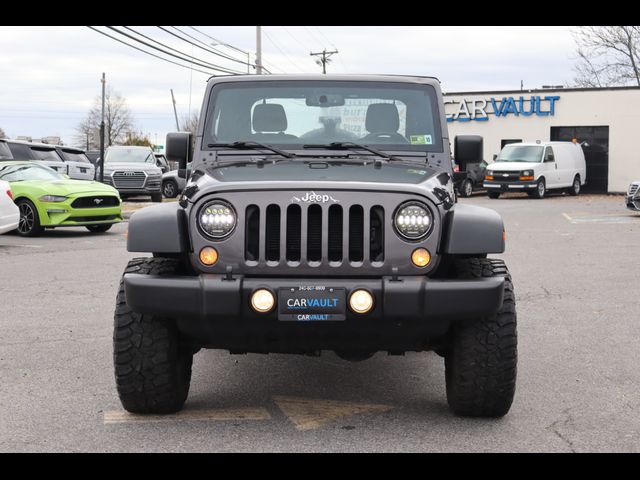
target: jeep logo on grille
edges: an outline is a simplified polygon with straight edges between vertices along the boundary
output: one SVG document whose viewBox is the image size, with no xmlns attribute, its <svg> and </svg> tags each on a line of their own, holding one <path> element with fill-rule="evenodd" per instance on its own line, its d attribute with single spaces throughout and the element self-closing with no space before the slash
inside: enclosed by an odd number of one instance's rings
<svg viewBox="0 0 640 480">
<path fill-rule="evenodd" d="M 340 201 L 327 194 L 317 194 L 313 191 L 310 192 L 306 192 L 304 196 L 300 197 L 293 196 L 291 199 L 291 203 L 326 203 L 331 202 L 338 203 Z"/>
</svg>

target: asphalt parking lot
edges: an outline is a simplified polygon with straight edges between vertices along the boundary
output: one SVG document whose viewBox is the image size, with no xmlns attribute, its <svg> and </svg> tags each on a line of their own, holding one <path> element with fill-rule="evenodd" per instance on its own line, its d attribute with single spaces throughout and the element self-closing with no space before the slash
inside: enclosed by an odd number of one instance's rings
<svg viewBox="0 0 640 480">
<path fill-rule="evenodd" d="M 625 209 L 621 196 L 558 196 L 536 201 L 517 194 L 495 201 L 479 195 L 461 202 L 493 207 L 505 217 L 508 251 L 503 255 L 513 274 L 518 304 L 519 364 L 516 398 L 509 414 L 498 421 L 456 418 L 446 408 L 443 360 L 434 353 L 415 353 L 396 358 L 380 353 L 364 363 L 347 363 L 328 353 L 319 358 L 278 355 L 233 356 L 220 351 L 202 351 L 195 356 L 191 391 L 184 411 L 176 416 L 139 418 L 124 413 L 117 397 L 112 370 L 112 318 L 117 283 L 130 255 L 125 249 L 125 222 L 104 235 L 91 235 L 83 229 L 55 230 L 40 238 L 26 239 L 13 235 L 0 235 L 0 369 L 2 381 L 0 400 L 0 451 L 559 451 L 640 451 L 640 368 L 640 329 L 638 300 L 640 216 Z"/>
</svg>

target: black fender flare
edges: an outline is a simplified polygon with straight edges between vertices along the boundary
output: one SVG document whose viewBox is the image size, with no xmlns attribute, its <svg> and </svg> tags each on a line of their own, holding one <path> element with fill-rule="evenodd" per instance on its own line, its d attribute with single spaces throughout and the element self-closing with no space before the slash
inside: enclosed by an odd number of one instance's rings
<svg viewBox="0 0 640 480">
<path fill-rule="evenodd" d="M 169 253 L 180 253 L 187 252 L 189 248 L 187 229 L 187 218 L 184 209 L 176 202 L 170 202 L 151 206 L 142 209 L 132 214 L 129 221 L 127 240 L 127 251 L 132 252 Z"/>
<path fill-rule="evenodd" d="M 496 253 L 503 253 L 505 249 L 505 235 L 502 217 L 495 211 L 487 208 L 470 205 L 462 205 L 458 203 L 447 216 L 444 226 L 443 244 L 442 253 L 446 254 L 465 255 Z"/>
</svg>

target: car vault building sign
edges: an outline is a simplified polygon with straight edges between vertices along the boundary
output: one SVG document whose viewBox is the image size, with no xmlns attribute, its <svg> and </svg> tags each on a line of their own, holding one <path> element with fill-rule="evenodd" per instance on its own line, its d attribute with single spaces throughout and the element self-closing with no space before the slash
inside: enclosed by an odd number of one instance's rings
<svg viewBox="0 0 640 480">
<path fill-rule="evenodd" d="M 555 104 L 560 98 L 560 96 L 545 96 L 535 95 L 527 97 L 523 96 L 515 97 L 490 98 L 486 99 L 478 98 L 470 99 L 466 98 L 454 99 L 444 99 L 447 115 L 447 122 L 458 121 L 488 121 L 491 114 L 497 117 L 505 117 L 510 115 L 519 116 L 554 116 L 555 110 Z"/>
</svg>

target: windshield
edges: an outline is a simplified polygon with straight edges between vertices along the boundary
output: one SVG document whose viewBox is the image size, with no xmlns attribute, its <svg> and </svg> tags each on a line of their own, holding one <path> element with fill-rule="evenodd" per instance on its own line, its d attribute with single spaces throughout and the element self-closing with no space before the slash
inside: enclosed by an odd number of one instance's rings
<svg viewBox="0 0 640 480">
<path fill-rule="evenodd" d="M 0 142 L 0 159 L 13 159 L 13 157 L 11 152 L 7 144 L 3 142 Z"/>
<path fill-rule="evenodd" d="M 59 180 L 64 178 L 52 169 L 42 165 L 20 164 L 18 165 L 0 165 L 0 179 L 10 182 L 16 181 L 35 180 Z"/>
<path fill-rule="evenodd" d="M 155 157 L 153 153 L 150 149 L 130 148 L 131 149 L 123 148 L 110 149 L 105 153 L 105 163 L 155 163 Z"/>
<path fill-rule="evenodd" d="M 381 82 L 347 81 L 301 81 L 271 81 L 222 83 L 214 87 L 205 123 L 204 144 L 229 143 L 240 141 L 254 141 L 290 149 L 298 149 L 310 144 L 328 144 L 334 142 L 355 142 L 389 150 L 442 151 L 442 146 L 436 92 L 430 85 Z"/>
<path fill-rule="evenodd" d="M 496 160 L 498 162 L 530 162 L 537 163 L 541 162 L 542 154 L 544 147 L 540 146 L 510 145 L 506 145 L 502 150 Z"/>
<path fill-rule="evenodd" d="M 39 160 L 43 160 L 61 162 L 62 160 L 58 153 L 53 149 L 31 148 L 32 151 L 35 158 Z"/>
<path fill-rule="evenodd" d="M 64 160 L 72 162 L 85 163 L 90 163 L 90 162 L 87 156 L 83 153 L 82 152 L 70 151 L 63 150 L 62 153 Z"/>
</svg>

